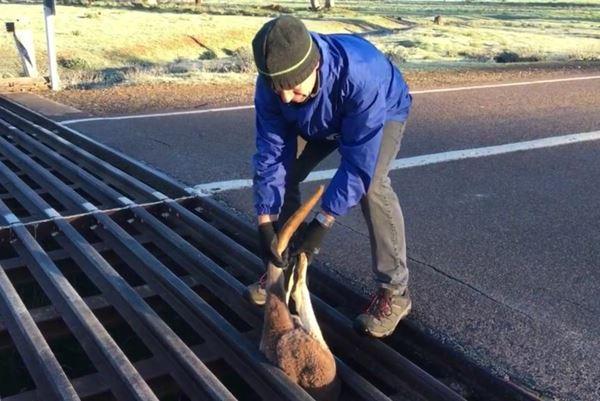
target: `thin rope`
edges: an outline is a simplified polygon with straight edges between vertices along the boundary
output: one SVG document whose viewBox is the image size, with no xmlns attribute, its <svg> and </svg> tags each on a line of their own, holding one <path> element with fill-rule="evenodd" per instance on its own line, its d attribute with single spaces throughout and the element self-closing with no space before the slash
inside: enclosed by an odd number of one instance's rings
<svg viewBox="0 0 600 401">
<path fill-rule="evenodd" d="M 172 198 L 152 202 L 137 204 L 139 203 L 132 203 L 126 206 L 108 209 L 97 209 L 86 212 L 66 216 L 60 215 L 46 219 L 37 220 L 24 223 L 20 221 L 12 224 L 0 226 L 0 230 L 20 226 L 26 227 L 59 220 L 71 220 L 95 214 L 99 212 L 105 214 L 130 209 L 134 207 L 140 207 L 144 208 L 164 203 L 171 200 L 177 202 L 197 198 L 198 198 L 197 194 L 190 196 L 186 196 L 172 199 Z"/>
</svg>

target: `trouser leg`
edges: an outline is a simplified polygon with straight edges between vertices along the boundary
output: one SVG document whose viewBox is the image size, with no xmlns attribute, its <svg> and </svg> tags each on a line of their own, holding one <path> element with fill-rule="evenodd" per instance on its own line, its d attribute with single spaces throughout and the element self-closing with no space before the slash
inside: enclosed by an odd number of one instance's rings
<svg viewBox="0 0 600 401">
<path fill-rule="evenodd" d="M 286 176 L 286 186 L 283 206 L 278 219 L 278 226 L 281 227 L 287 220 L 301 205 L 300 183 L 305 180 L 308 175 L 317 165 L 321 161 L 335 150 L 338 145 L 336 140 L 318 140 L 308 142 L 293 164 L 291 169 Z"/>
<path fill-rule="evenodd" d="M 406 261 L 406 249 L 404 220 L 398 199 L 391 185 L 391 181 L 388 175 L 391 163 L 395 158 L 399 150 L 405 124 L 389 120 L 385 125 L 375 172 L 367 193 L 361 200 L 361 208 L 369 230 L 373 270 L 377 281 L 380 286 L 403 292 L 407 288 L 409 274 Z"/>
</svg>

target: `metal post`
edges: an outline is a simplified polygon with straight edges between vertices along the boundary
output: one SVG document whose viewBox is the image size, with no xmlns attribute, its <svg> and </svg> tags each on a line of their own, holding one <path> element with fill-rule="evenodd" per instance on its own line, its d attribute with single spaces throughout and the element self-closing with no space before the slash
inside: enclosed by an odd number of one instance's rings
<svg viewBox="0 0 600 401">
<path fill-rule="evenodd" d="M 60 85 L 56 57 L 56 53 L 54 39 L 54 17 L 56 13 L 55 0 L 44 0 L 44 11 L 46 31 L 47 46 L 48 56 L 49 70 L 51 89 L 55 91 L 60 90 Z"/>
</svg>

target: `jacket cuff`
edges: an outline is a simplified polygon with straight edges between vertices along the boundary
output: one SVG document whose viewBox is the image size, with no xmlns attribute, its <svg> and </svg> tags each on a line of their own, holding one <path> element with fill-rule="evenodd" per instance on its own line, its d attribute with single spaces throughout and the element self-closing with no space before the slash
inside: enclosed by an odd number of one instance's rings
<svg viewBox="0 0 600 401">
<path fill-rule="evenodd" d="M 328 205 L 323 202 L 321 206 L 322 210 L 336 217 L 337 219 L 337 217 L 345 215 L 347 213 L 347 209 L 342 211 L 334 209 Z"/>
<path fill-rule="evenodd" d="M 281 207 L 265 205 L 257 205 L 256 207 L 256 211 L 257 215 L 266 215 L 264 214 L 273 215 L 277 215 L 280 213 Z"/>
</svg>

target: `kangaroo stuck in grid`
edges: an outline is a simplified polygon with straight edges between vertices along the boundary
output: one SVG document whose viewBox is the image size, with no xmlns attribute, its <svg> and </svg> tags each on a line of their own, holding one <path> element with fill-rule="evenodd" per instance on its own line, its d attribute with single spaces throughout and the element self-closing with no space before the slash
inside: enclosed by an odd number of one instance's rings
<svg viewBox="0 0 600 401">
<path fill-rule="evenodd" d="M 335 358 L 324 340 L 312 306 L 306 280 L 308 262 L 306 254 L 300 253 L 297 258 L 294 271 L 289 275 L 289 282 L 285 283 L 284 269 L 277 267 L 271 263 L 268 264 L 266 286 L 267 297 L 265 306 L 263 330 L 260 345 L 260 349 L 269 361 L 283 370 L 290 379 L 298 384 L 318 401 L 333 401 L 339 397 L 340 383 L 336 370 Z M 291 216 L 279 233 L 277 243 L 273 244 L 275 253 L 280 256 L 287 247 L 292 236 L 320 198 L 323 192 L 323 186 L 320 186 L 316 193 Z M 297 315 L 291 313 L 289 307 L 290 295 L 295 304 Z M 287 268 L 292 269 L 294 265 Z"/>
</svg>

